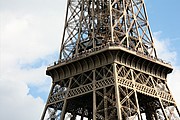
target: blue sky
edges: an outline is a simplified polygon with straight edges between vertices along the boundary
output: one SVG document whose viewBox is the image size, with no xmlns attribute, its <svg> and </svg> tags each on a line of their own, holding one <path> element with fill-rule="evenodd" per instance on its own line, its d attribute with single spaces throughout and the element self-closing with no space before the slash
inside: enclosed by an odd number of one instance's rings
<svg viewBox="0 0 180 120">
<path fill-rule="evenodd" d="M 0 0 L 0 71 L 0 106 L 1 119 L 6 120 L 16 119 L 17 120 L 35 120 L 40 118 L 51 85 L 51 81 L 50 77 L 46 76 L 45 73 L 47 66 L 57 60 L 58 58 L 60 43 L 62 35 L 65 13 L 66 0 Z M 180 15 L 179 10 L 180 0 L 163 0 L 145 0 L 150 24 L 155 39 L 155 43 L 159 57 L 173 64 L 174 69 L 173 73 L 168 76 L 168 83 L 176 101 L 180 106 L 180 98 L 179 94 L 180 90 L 180 46 Z"/>
<path fill-rule="evenodd" d="M 180 46 L 180 21 L 179 23 L 180 19 L 179 7 L 180 1 L 176 0 L 167 1 L 159 0 L 153 1 L 155 0 L 145 0 L 146 4 L 146 6 L 148 14 L 150 26 L 151 26 L 152 32 L 156 32 L 161 31 L 160 39 L 163 40 L 167 40 L 167 38 L 170 42 L 169 43 L 171 47 L 167 49 L 169 49 L 173 51 L 177 51 L 178 54 L 180 50 L 179 44 Z M 177 54 L 177 59 L 179 59 L 180 61 L 180 55 Z M 176 65 L 179 65 L 180 63 L 177 62 Z"/>
</svg>

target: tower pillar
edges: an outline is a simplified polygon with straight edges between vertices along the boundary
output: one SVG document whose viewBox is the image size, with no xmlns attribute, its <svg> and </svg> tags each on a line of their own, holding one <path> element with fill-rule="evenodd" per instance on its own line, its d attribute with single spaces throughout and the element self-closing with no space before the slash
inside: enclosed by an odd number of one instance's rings
<svg viewBox="0 0 180 120">
<path fill-rule="evenodd" d="M 146 10 L 144 0 L 68 0 L 67 5 L 67 9 L 63 36 L 60 51 L 59 60 L 53 65 L 48 67 L 46 71 L 47 75 L 51 76 L 52 80 L 52 86 L 42 115 L 41 120 L 111 120 L 156 120 L 163 119 L 167 120 L 180 119 L 180 115 L 175 101 L 167 85 L 167 75 L 172 72 L 173 69 L 171 65 L 158 58 L 156 52 L 154 45 L 154 42 L 149 24 Z"/>
</svg>

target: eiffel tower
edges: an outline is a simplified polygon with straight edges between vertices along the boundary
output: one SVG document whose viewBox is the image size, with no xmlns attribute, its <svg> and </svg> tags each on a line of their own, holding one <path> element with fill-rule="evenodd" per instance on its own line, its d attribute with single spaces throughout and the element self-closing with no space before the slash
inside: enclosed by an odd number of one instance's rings
<svg viewBox="0 0 180 120">
<path fill-rule="evenodd" d="M 52 77 L 52 85 L 47 102 L 42 115 L 41 120 L 180 120 L 180 113 L 169 89 L 167 83 L 167 75 L 173 71 L 172 66 L 157 57 L 153 39 L 147 16 L 144 0 L 68 0 L 63 37 L 60 49 L 59 61 L 53 63 L 55 64 L 47 68 L 46 74 Z"/>
</svg>

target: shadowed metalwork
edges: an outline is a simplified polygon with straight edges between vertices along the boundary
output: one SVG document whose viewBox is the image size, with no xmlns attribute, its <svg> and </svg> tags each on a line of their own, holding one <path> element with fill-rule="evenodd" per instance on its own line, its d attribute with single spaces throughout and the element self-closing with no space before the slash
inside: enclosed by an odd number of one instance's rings
<svg viewBox="0 0 180 120">
<path fill-rule="evenodd" d="M 68 0 L 64 32 L 60 52 L 60 56 L 58 62 L 54 62 L 54 65 L 47 68 L 46 74 L 52 77 L 52 85 L 46 105 L 42 115 L 41 120 L 74 120 L 78 119 L 83 120 L 180 120 L 180 114 L 175 101 L 167 85 L 167 75 L 173 71 L 172 66 L 162 60 L 157 58 L 152 35 L 148 21 L 145 5 L 143 0 Z"/>
<path fill-rule="evenodd" d="M 67 8 L 66 19 L 63 38 L 60 53 L 60 59 L 67 59 L 74 56 L 81 52 L 101 45 L 110 42 L 121 45 L 130 49 L 138 51 L 148 55 L 156 57 L 156 53 L 155 50 L 152 36 L 149 25 L 145 7 L 143 0 L 68 0 Z"/>
</svg>

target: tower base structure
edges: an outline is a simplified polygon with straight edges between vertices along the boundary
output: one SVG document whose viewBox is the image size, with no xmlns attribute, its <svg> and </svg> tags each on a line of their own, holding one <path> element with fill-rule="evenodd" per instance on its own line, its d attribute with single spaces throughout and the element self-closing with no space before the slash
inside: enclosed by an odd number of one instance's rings
<svg viewBox="0 0 180 120">
<path fill-rule="evenodd" d="M 52 77 L 53 83 L 51 89 L 41 120 L 89 120 L 180 120 L 180 114 L 170 91 L 167 85 L 167 74 L 172 73 L 172 68 L 169 64 L 165 63 L 161 60 L 152 57 L 136 51 L 130 50 L 122 46 L 109 43 L 85 51 L 64 61 L 59 61 L 53 65 L 47 68 L 46 74 Z"/>
</svg>

